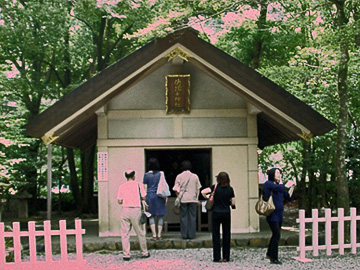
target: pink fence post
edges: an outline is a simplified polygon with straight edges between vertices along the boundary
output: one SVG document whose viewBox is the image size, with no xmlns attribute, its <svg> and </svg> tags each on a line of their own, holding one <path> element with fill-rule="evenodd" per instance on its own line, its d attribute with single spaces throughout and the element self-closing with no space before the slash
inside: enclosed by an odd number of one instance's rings
<svg viewBox="0 0 360 270">
<path fill-rule="evenodd" d="M 0 269 L 3 269 L 5 265 L 6 259 L 5 242 L 4 227 L 4 223 L 0 223 Z"/>
<path fill-rule="evenodd" d="M 45 257 L 47 262 L 52 262 L 52 249 L 51 232 L 51 225 L 49 220 L 45 221 L 44 222 L 44 235 L 45 253 Z"/>
<path fill-rule="evenodd" d="M 67 247 L 67 241 L 66 220 L 61 220 L 59 221 L 60 225 L 60 243 L 61 257 L 62 261 L 66 261 L 68 260 Z"/>
<path fill-rule="evenodd" d="M 300 252 L 300 260 L 304 260 L 305 258 L 305 244 L 306 246 L 305 237 L 305 210 L 300 210 L 299 212 L 300 230 L 299 238 Z"/>
<path fill-rule="evenodd" d="M 83 260 L 83 251 L 82 234 L 84 234 L 86 230 L 82 229 L 82 224 L 80 219 L 76 219 L 75 222 L 75 226 L 76 242 L 76 246 L 77 260 L 78 262 L 82 262 Z"/>
<path fill-rule="evenodd" d="M 294 259 L 295 259 L 302 262 L 308 262 L 313 260 L 307 259 L 305 257 L 306 248 L 305 235 L 305 221 L 306 223 L 305 214 L 305 210 L 299 210 L 299 219 L 297 219 L 297 223 L 299 223 L 299 249 L 298 249 L 300 252 L 299 257 L 294 257 Z"/>
<path fill-rule="evenodd" d="M 29 223 L 28 221 L 29 238 L 29 242 L 30 258 L 30 262 L 35 262 L 37 261 L 36 250 L 36 244 L 35 227 L 35 223 L 34 221 L 30 221 Z"/>
<path fill-rule="evenodd" d="M 314 256 L 318 256 L 319 254 L 318 249 L 319 251 L 318 240 L 318 209 L 312 209 L 312 222 L 313 220 L 312 228 L 313 232 L 312 233 L 312 238 L 313 254 Z"/>
<path fill-rule="evenodd" d="M 20 223 L 18 222 L 13 222 L 13 234 L 14 252 L 14 262 L 16 263 L 20 263 L 21 261 L 21 251 L 20 234 Z"/>
<path fill-rule="evenodd" d="M 332 251 L 331 250 L 331 209 L 325 209 L 325 231 L 326 239 L 325 237 L 326 253 L 329 257 L 330 256 Z"/>
<path fill-rule="evenodd" d="M 338 237 L 339 253 L 340 255 L 344 255 L 344 209 L 342 208 L 338 208 Z"/>
<path fill-rule="evenodd" d="M 356 236 L 357 232 L 357 217 L 356 208 L 352 208 L 350 209 L 351 217 L 351 252 L 354 254 L 356 254 L 357 250 L 357 234 Z"/>
</svg>

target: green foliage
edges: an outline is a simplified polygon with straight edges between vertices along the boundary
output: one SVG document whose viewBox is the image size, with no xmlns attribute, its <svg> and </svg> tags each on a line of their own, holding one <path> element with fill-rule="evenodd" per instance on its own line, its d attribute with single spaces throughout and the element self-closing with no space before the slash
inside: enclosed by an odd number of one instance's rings
<svg viewBox="0 0 360 270">
<path fill-rule="evenodd" d="M 24 134 L 24 124 L 74 88 L 105 68 L 143 45 L 151 39 L 188 26 L 195 26 L 202 31 L 200 36 L 209 41 L 218 41 L 215 45 L 251 67 L 256 54 L 260 52 L 261 65 L 257 71 L 278 84 L 333 122 L 337 123 L 339 113 L 338 98 L 339 41 L 348 41 L 350 57 L 347 82 L 349 90 L 349 116 L 347 152 L 347 163 L 352 202 L 357 205 L 356 192 L 360 178 L 359 126 L 360 112 L 359 90 L 360 60 L 359 43 L 354 42 L 360 39 L 359 0 L 345 1 L 345 13 L 348 23 L 339 29 L 334 1 L 321 0 L 239 1 L 200 0 L 190 1 L 147 0 L 135 1 L 56 0 L 52 1 L 10 1 L 0 0 L 0 108 L 1 112 L 0 131 L 0 182 L 10 184 L 15 189 L 26 187 L 33 189 L 32 193 L 39 197 L 46 184 L 46 147 L 38 140 L 27 138 Z M 312 139 L 308 145 L 300 141 L 264 148 L 259 156 L 259 163 L 263 171 L 272 166 L 284 167 L 285 179 L 310 179 L 304 186 L 310 194 L 319 197 L 318 205 L 334 205 L 336 196 L 336 186 L 333 181 L 336 132 L 332 131 L 324 136 Z M 55 146 L 53 150 L 53 185 L 70 184 L 67 157 L 63 148 Z M 264 21 L 260 21 L 258 16 L 262 4 L 267 4 L 267 15 Z M 77 173 L 81 176 L 79 153 L 77 152 Z M 262 44 L 257 52 L 255 44 Z M 65 194 L 64 201 L 72 201 Z M 247 16 L 252 12 L 254 16 Z"/>
<path fill-rule="evenodd" d="M 330 1 L 312 1 L 302 2 L 296 1 L 280 1 L 280 6 L 272 10 L 268 8 L 268 15 L 278 15 L 281 20 L 269 20 L 269 16 L 262 29 L 258 29 L 258 20 L 247 20 L 221 37 L 216 45 L 251 67 L 254 56 L 254 42 L 259 39 L 262 43 L 261 67 L 258 71 L 278 84 L 333 122 L 337 123 L 339 114 L 338 93 L 339 46 L 337 42 L 347 40 L 351 45 L 348 80 L 350 105 L 349 109 L 350 121 L 348 129 L 347 165 L 352 187 L 356 186 L 359 173 L 359 155 L 358 144 L 359 138 L 358 123 L 360 106 L 358 97 L 359 89 L 359 68 L 358 64 L 359 52 L 353 41 L 359 31 L 359 20 L 350 17 L 354 14 L 354 6 L 350 1 L 346 1 L 347 13 L 349 21 L 345 28 L 338 29 L 335 20 L 336 11 Z M 336 207 L 336 200 L 337 188 L 334 182 L 335 166 L 334 162 L 336 135 L 335 130 L 326 135 L 312 139 L 306 150 L 303 143 L 297 142 L 264 148 L 259 156 L 259 163 L 263 171 L 273 166 L 283 167 L 286 179 L 296 178 L 303 181 L 307 179 L 304 187 L 308 195 L 317 197 L 309 207 L 327 206 Z"/>
<path fill-rule="evenodd" d="M 125 35 L 131 35 L 138 29 L 145 26 L 152 19 L 151 2 L 145 1 L 138 3 L 131 1 L 118 1 L 117 5 L 106 1 L 82 0 L 64 1 L 60 0 L 50 1 L 8 1 L 0 0 L 0 65 L 1 71 L 6 71 L 6 75 L 0 78 L 1 102 L 1 127 L 0 155 L 1 167 L 1 180 L 10 183 L 15 191 L 24 188 L 29 189 L 35 200 L 41 196 L 41 191 L 46 185 L 46 147 L 37 139 L 27 138 L 24 134 L 24 124 L 54 103 L 65 94 L 84 81 L 137 48 L 141 43 L 125 39 Z M 69 170 L 67 166 L 67 158 L 62 147 L 53 147 L 53 187 L 62 184 L 69 184 Z M 77 167 L 77 172 L 81 178 L 79 151 L 75 160 Z"/>
<path fill-rule="evenodd" d="M 27 161 L 26 156 L 23 155 L 23 149 L 27 147 L 32 140 L 25 137 L 22 132 L 22 127 L 25 123 L 25 119 L 23 117 L 24 108 L 17 102 L 11 91 L 6 91 L 5 88 L 7 82 L 5 77 L 2 73 L 0 76 L 0 94 L 1 98 L 0 103 L 0 108 L 1 112 L 0 119 L 0 193 L 3 198 L 8 196 L 9 187 L 16 190 L 22 186 L 24 180 L 22 176 L 20 168 Z"/>
</svg>

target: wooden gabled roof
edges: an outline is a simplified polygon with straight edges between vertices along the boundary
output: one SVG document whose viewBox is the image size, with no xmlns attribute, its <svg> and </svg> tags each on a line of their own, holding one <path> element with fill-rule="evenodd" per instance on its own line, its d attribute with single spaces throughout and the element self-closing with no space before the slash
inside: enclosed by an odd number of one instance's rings
<svg viewBox="0 0 360 270">
<path fill-rule="evenodd" d="M 168 61 L 168 55 L 176 50 L 180 50 L 188 55 L 188 62 L 194 65 L 261 110 L 257 117 L 259 144 L 260 149 L 267 146 L 313 136 L 322 135 L 334 128 L 333 124 L 303 102 L 298 99 L 279 86 L 226 53 L 198 37 L 198 33 L 191 29 L 184 29 L 154 40 L 138 50 L 115 63 L 69 93 L 52 106 L 30 121 L 26 126 L 27 135 L 39 138 L 43 137 L 57 144 L 75 148 L 84 149 L 96 143 L 97 135 L 97 117 L 95 112 L 106 104 L 113 98 L 153 72 Z"/>
</svg>

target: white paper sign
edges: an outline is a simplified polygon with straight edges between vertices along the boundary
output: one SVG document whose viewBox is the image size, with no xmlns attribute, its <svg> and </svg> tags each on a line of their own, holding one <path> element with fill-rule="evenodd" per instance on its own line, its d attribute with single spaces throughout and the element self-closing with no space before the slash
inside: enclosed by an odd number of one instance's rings
<svg viewBox="0 0 360 270">
<path fill-rule="evenodd" d="M 97 155 L 97 171 L 98 181 L 108 181 L 108 153 L 106 152 L 98 152 Z"/>
</svg>

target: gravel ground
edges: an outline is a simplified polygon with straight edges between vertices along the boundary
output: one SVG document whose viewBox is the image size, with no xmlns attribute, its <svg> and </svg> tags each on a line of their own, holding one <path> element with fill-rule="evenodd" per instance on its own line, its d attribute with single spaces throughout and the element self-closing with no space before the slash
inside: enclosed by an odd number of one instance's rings
<svg viewBox="0 0 360 270">
<path fill-rule="evenodd" d="M 360 256 L 347 253 L 344 255 L 334 255 L 327 257 L 324 253 L 320 253 L 320 257 L 312 257 L 308 251 L 307 258 L 314 261 L 303 263 L 292 258 L 299 255 L 295 247 L 280 247 L 279 255 L 283 265 L 271 265 L 265 257 L 266 248 L 240 248 L 231 250 L 231 262 L 227 263 L 216 263 L 212 262 L 212 249 L 207 248 L 195 249 L 174 249 L 150 250 L 151 257 L 146 259 L 141 259 L 139 251 L 133 251 L 131 260 L 127 262 L 123 261 L 121 252 L 112 252 L 104 251 L 84 254 L 85 264 L 81 265 L 75 265 L 75 254 L 69 254 L 69 259 L 68 263 L 60 262 L 60 255 L 53 256 L 53 260 L 58 262 L 51 265 L 43 262 L 39 265 L 33 266 L 26 265 L 6 269 L 25 270 L 33 269 L 40 270 L 132 270 L 136 269 L 143 270 L 208 270 L 212 269 L 221 270 L 226 269 L 230 270 L 239 269 L 245 270 L 256 269 L 280 269 L 293 270 L 314 269 L 318 270 L 331 269 L 360 269 Z M 44 255 L 38 257 L 38 261 L 45 261 Z M 30 260 L 24 256 L 23 261 Z"/>
<path fill-rule="evenodd" d="M 150 250 L 152 256 L 147 259 L 139 259 L 139 252 L 134 251 L 132 259 L 128 262 L 123 262 L 121 252 L 106 253 L 102 254 L 101 252 L 97 253 L 85 254 L 83 258 L 87 261 L 85 269 L 151 269 L 182 270 L 189 269 L 193 270 L 222 269 L 285 269 L 289 270 L 294 269 L 298 270 L 305 269 L 360 269 L 359 255 L 353 255 L 348 253 L 342 256 L 338 255 L 327 257 L 323 253 L 318 257 L 313 257 L 307 254 L 307 258 L 313 259 L 312 262 L 303 263 L 292 259 L 298 255 L 294 247 L 284 247 L 280 249 L 280 260 L 284 263 L 281 265 L 271 265 L 264 255 L 267 249 L 261 248 L 231 249 L 231 262 L 227 263 L 212 263 L 212 249 L 162 250 Z"/>
</svg>

